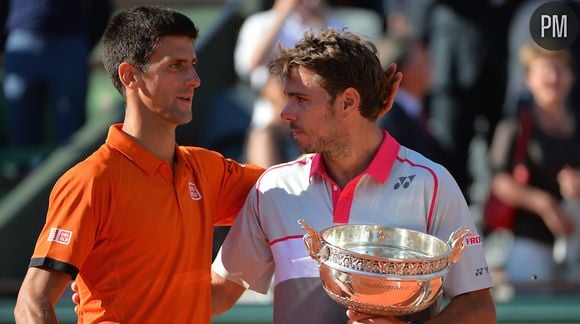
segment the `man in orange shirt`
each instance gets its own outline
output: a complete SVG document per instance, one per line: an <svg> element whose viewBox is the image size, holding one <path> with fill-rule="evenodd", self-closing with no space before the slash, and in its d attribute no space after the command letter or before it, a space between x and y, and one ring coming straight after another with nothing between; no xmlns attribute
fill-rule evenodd
<svg viewBox="0 0 580 324"><path fill-rule="evenodd" d="M125 123L111 126L106 142L96 152L64 174L53 187L45 226L40 235L18 298L14 313L17 322L57 323L54 306L72 278L77 280L80 295L79 322L192 323L210 323L210 271L213 226L231 224L251 187L262 172L261 168L241 165L214 152L199 148L177 146L175 142L175 127L191 121L194 90L201 84L195 66L197 61L194 43L198 35L197 28L189 18L177 12L157 7L145 6L123 10L112 18L103 36L103 57L105 67L117 89L126 100Z"/></svg>

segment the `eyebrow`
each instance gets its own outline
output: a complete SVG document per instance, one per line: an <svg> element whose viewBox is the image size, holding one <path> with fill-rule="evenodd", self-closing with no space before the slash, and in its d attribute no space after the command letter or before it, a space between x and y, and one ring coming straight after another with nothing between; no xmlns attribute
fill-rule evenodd
<svg viewBox="0 0 580 324"><path fill-rule="evenodd" d="M284 91L284 94L288 96L307 96L309 95L303 92L296 92L298 91L288 92Z"/></svg>
<svg viewBox="0 0 580 324"><path fill-rule="evenodd" d="M199 62L198 61L197 57L190 61L190 60L180 58L170 57L170 61L172 62L185 63L189 64L190 62L195 63Z"/></svg>

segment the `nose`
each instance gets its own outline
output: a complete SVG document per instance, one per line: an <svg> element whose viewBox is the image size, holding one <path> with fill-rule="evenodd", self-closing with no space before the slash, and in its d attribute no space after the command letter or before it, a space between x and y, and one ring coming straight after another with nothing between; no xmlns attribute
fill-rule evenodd
<svg viewBox="0 0 580 324"><path fill-rule="evenodd" d="M188 86L191 87L196 88L200 87L201 83L201 80L198 73L197 72L196 68L192 66L191 69L190 73L188 76Z"/></svg>
<svg viewBox="0 0 580 324"><path fill-rule="evenodd" d="M285 105L280 114L280 116L283 120L288 121L295 121L296 119L296 115L292 109L290 101L288 101Z"/></svg>

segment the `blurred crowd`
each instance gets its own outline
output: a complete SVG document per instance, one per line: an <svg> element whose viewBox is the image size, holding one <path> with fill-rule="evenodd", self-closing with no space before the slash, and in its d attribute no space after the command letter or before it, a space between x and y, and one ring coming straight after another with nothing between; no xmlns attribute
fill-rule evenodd
<svg viewBox="0 0 580 324"><path fill-rule="evenodd" d="M86 103L89 79L91 53L98 43L113 9L113 4L111 0L74 1L1 0L0 23L3 27L0 39L1 43L0 47L2 70L2 108L0 143L2 148L0 181L3 189L20 181L34 168L38 166L55 147L68 143L71 137L86 121Z"/></svg>
<svg viewBox="0 0 580 324"><path fill-rule="evenodd" d="M528 27L532 12L546 0L397 0L373 1L275 0L262 2L261 10L248 16L241 26L233 55L235 70L240 83L253 99L250 107L238 107L251 113L251 122L245 126L242 155L234 158L266 167L297 158L301 154L293 142L287 125L279 116L286 102L280 84L269 77L268 64L279 46L290 47L307 31L329 26L361 33L376 43L381 62L386 67L394 61L404 76L393 108L377 122L402 144L445 166L455 178L471 206L477 223L491 242L502 232L502 244L495 250L489 249L489 264L500 272L498 280L505 278L513 282L562 278L580 279L580 86L577 61L580 56L580 36L567 49L552 51L543 49L533 42ZM10 173L2 169L1 181L14 186L49 153L44 149L66 144L74 133L85 123L89 57L113 9L112 1L67 1L3 0L0 17L4 25L2 41L2 106L0 121L8 127L0 131L3 160L15 148L29 148L35 154L27 154ZM514 211L513 222L499 229L486 223L485 210L491 196ZM580 1L566 1L576 14L580 18Z"/></svg>

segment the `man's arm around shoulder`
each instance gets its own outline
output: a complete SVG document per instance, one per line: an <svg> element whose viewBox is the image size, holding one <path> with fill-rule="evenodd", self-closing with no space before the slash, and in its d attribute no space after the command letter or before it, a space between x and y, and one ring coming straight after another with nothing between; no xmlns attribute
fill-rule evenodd
<svg viewBox="0 0 580 324"><path fill-rule="evenodd" d="M211 282L212 287L211 300L211 312L212 316L216 316L221 314L229 310L235 303L240 297L245 290L244 287L219 275L216 272L212 271L212 278Z"/></svg>
<svg viewBox="0 0 580 324"><path fill-rule="evenodd" d="M31 267L28 270L19 292L14 312L16 323L58 323L54 307L56 303L66 288L71 279L70 274L52 269Z"/></svg>

